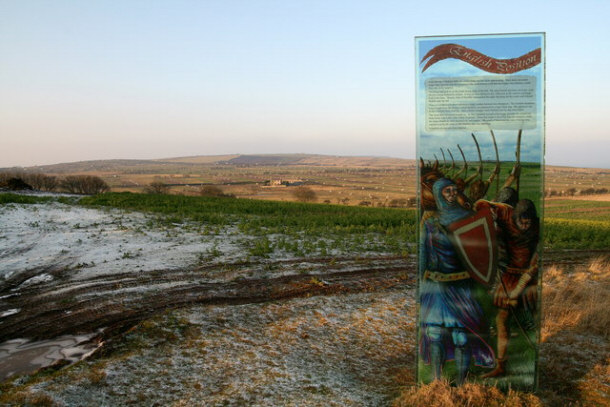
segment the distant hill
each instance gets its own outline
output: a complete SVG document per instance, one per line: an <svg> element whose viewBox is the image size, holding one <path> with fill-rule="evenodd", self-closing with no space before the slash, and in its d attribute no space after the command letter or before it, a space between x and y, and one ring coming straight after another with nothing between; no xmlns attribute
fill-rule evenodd
<svg viewBox="0 0 610 407"><path fill-rule="evenodd" d="M159 161L167 162L182 163L210 163L222 165L251 166L293 166L297 165L308 166L337 166L358 167L362 166L369 167L384 167L403 166L412 164L414 160L396 158L382 157L352 156L334 156L311 154L259 154L257 155L208 156L201 156L178 158L164 159Z"/></svg>
<svg viewBox="0 0 610 407"><path fill-rule="evenodd" d="M235 154L231 155L205 155L193 156L181 157L158 159L152 161L159 162L175 163L198 164L215 164L220 162L227 161L240 156L239 154Z"/></svg>
<svg viewBox="0 0 610 407"><path fill-rule="evenodd" d="M99 160L85 161L28 167L22 169L28 171L39 171L44 173L61 174L69 174L98 172L103 173L126 172L150 172L153 168L157 169L167 167L174 168L178 166L183 167L207 165L222 165L246 167L251 166L320 166L343 167L400 167L411 166L415 165L415 160L385 157L373 157L333 156L310 154L277 154L243 155L238 154L232 155L195 156L167 158L147 160L125 159ZM14 170L16 168L0 168L0 171Z"/></svg>
<svg viewBox="0 0 610 407"><path fill-rule="evenodd" d="M135 168L153 165L158 165L160 161L152 160L118 159L110 160L97 160L55 164L27 167L22 170L31 171L37 171L45 173L64 174L70 174L94 172L110 172L123 171L127 168ZM9 171L14 170L17 168L0 168L0 171Z"/></svg>

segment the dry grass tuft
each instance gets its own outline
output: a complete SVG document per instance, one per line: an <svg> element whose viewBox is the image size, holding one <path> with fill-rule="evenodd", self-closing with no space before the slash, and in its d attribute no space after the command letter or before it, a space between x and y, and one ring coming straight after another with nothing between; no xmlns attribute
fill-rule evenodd
<svg viewBox="0 0 610 407"><path fill-rule="evenodd" d="M542 341L545 342L548 337L566 329L576 329L581 332L593 333L602 336L606 339L610 338L610 314L607 309L610 304L610 258L604 257L593 261L586 267L582 267L571 272L563 268L552 266L545 271L543 289L543 302L544 320L541 332Z"/></svg>
<svg viewBox="0 0 610 407"><path fill-rule="evenodd" d="M584 378L579 384L578 388L581 398L580 402L585 406L599 406L610 405L610 399L607 390L610 384L610 364L606 363L596 365Z"/></svg>
<svg viewBox="0 0 610 407"><path fill-rule="evenodd" d="M33 406L46 407L57 406L59 405L53 398L46 394L41 392L23 391L18 391L13 393L2 395L0 398L0 405L5 406Z"/></svg>
<svg viewBox="0 0 610 407"><path fill-rule="evenodd" d="M574 404L587 406L610 405L610 395L608 391L610 379L610 363L608 338L610 338L610 258L602 257L593 261L587 266L582 266L572 270L552 266L544 272L543 303L544 318L541 330L540 363L540 395L549 405Z"/></svg>
<svg viewBox="0 0 610 407"><path fill-rule="evenodd" d="M84 375L86 379L88 379L91 384L98 385L102 384L105 382L107 375L103 367L101 366L94 366L88 371Z"/></svg>
<svg viewBox="0 0 610 407"><path fill-rule="evenodd" d="M497 407L523 407L527 406L534 407L543 405L539 398L531 394L513 391L511 389L506 395L496 388L472 383L467 383L460 387L452 387L447 380L438 380L418 388L412 388L404 392L393 404L394 407L407 407L416 406L439 407L472 407L476 406Z"/></svg>

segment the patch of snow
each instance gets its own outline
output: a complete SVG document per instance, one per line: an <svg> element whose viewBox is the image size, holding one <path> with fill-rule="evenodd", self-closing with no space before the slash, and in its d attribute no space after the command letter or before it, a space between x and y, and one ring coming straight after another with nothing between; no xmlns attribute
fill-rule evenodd
<svg viewBox="0 0 610 407"><path fill-rule="evenodd" d="M20 288L51 281L55 278L53 276L49 274L44 273L39 275L38 275L27 280L23 282L20 286Z"/></svg>
<svg viewBox="0 0 610 407"><path fill-rule="evenodd" d="M215 249L223 254L213 261L234 260L243 257L243 249L236 241L239 236L224 231L214 236L205 236L200 231L201 225L192 223L169 229L159 225L154 215L111 209L98 210L53 202L49 203L25 205L15 204L0 206L0 215L3 225L0 235L0 278L7 279L24 272L38 269L45 270L54 265L63 271L61 276L77 280L130 271L145 271L182 268L208 260L205 254ZM28 284L50 281L48 274L35 276Z"/></svg>
<svg viewBox="0 0 610 407"><path fill-rule="evenodd" d="M15 278L22 273L40 271L20 287L68 279L75 284L98 277L130 272L136 274L158 270L175 270L198 266L227 264L251 258L250 247L262 237L244 234L235 226L214 226L188 221L168 227L155 215L110 208L95 209L53 202L39 204L13 204L0 206L0 216L3 226L0 232L0 281ZM283 239L302 246L305 241L302 237L290 237L279 234L271 234L266 237L274 247L265 260L271 263L296 258L295 254L278 247L278 242ZM332 240L327 240L328 250L326 256L341 256L343 250L354 251L346 246L348 237L341 241L346 247L340 250L332 248ZM304 262L281 274L312 270L311 263ZM359 252L362 257L380 255L362 248ZM373 234L362 240L366 242L375 242L380 237Z"/></svg>
<svg viewBox="0 0 610 407"><path fill-rule="evenodd" d="M19 308L13 308L15 309L10 309L5 311L0 314L0 318L6 317L12 315L14 315L20 312L22 310Z"/></svg>

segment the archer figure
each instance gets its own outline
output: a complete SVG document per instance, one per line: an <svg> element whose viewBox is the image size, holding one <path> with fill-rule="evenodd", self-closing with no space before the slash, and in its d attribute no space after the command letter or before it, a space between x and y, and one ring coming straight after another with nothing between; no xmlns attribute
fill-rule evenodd
<svg viewBox="0 0 610 407"><path fill-rule="evenodd" d="M505 253L499 264L500 278L494 293L494 305L499 309L496 317L497 335L497 341L496 368L481 377L485 378L501 376L506 373L507 350L509 339L509 317L518 310L523 309L532 313L536 308L537 300L537 280L538 264L537 247L539 240L539 221L533 201L526 199L522 199L513 207L507 204L490 202L481 200L475 203L475 211L486 207L490 208L493 214L500 233ZM523 330L523 334L527 337L527 333Z"/></svg>

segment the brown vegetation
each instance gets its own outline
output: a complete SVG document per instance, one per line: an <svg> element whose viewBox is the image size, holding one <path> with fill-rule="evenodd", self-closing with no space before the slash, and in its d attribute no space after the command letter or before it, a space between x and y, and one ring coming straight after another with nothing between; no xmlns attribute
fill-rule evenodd
<svg viewBox="0 0 610 407"><path fill-rule="evenodd" d="M572 187L562 190L550 189L546 189L544 193L545 197L569 197L580 196L603 195L608 194L609 192L608 188L592 188L592 187L581 189L577 189Z"/></svg>
<svg viewBox="0 0 610 407"><path fill-rule="evenodd" d="M7 188L11 190L30 190L47 191L51 192L59 190L70 193L81 194L96 194L106 192L111 189L106 182L98 176L92 175L69 175L61 178L36 172L32 173L21 171L9 171L7 172L0 172L0 188Z"/></svg>
<svg viewBox="0 0 610 407"><path fill-rule="evenodd" d="M586 267L580 268L571 273L560 267L552 266L545 271L544 278L544 284L545 322L541 333L543 341L554 335L567 329L596 334L606 339L610 339L610 313L607 308L610 303L610 258L598 258Z"/></svg>
<svg viewBox="0 0 610 407"><path fill-rule="evenodd" d="M58 186L58 181L56 176L48 176L41 173L26 173L22 171L8 171L6 172L0 172L0 187L8 188L12 190L29 189L34 189L44 191L55 191Z"/></svg>
<svg viewBox="0 0 610 407"><path fill-rule="evenodd" d="M167 184L161 181L152 181L146 189L145 187L145 192L153 194L166 194L169 192L170 188Z"/></svg>
<svg viewBox="0 0 610 407"><path fill-rule="evenodd" d="M96 194L106 192L110 189L107 183L100 178L100 177L88 175L69 175L60 181L60 185L61 189L69 193L80 194Z"/></svg>
<svg viewBox="0 0 610 407"><path fill-rule="evenodd" d="M610 405L610 393L607 388L610 375L610 315L608 311L610 302L610 258L602 257L574 270L552 266L544 274L543 297L544 320L541 331L541 395L560 404L571 402L578 405L591 406Z"/></svg>
<svg viewBox="0 0 610 407"><path fill-rule="evenodd" d="M413 387L403 393L393 404L394 407L428 406L433 407L473 407L477 406L494 407L513 407L528 406L535 407L543 405L539 398L532 394L519 392L511 390L506 395L496 388L473 383L467 383L459 387L453 387L445 380L441 381L439 380L428 385L417 388Z"/></svg>
<svg viewBox="0 0 610 407"><path fill-rule="evenodd" d="M225 194L221 188L217 186L213 185L205 185L207 186L202 186L199 190L199 195L203 196L220 197L234 197L234 195L230 194Z"/></svg>
<svg viewBox="0 0 610 407"><path fill-rule="evenodd" d="M297 201L304 202L315 202L317 199L317 195L314 190L309 187L303 186L299 186L295 188L291 191L293 196Z"/></svg>

